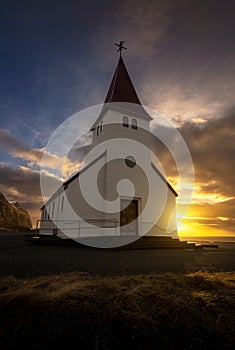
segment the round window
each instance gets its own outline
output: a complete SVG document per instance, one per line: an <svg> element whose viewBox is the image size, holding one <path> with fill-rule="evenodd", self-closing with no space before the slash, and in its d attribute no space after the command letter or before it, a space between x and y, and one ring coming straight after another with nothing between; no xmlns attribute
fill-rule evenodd
<svg viewBox="0 0 235 350"><path fill-rule="evenodd" d="M132 168L135 167L136 163L136 162L135 158L131 156L127 156L125 159L125 163L128 167Z"/></svg>

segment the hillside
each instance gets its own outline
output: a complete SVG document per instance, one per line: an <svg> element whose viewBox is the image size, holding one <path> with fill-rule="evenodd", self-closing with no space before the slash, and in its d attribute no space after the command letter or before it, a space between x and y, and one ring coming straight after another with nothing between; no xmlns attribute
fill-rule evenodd
<svg viewBox="0 0 235 350"><path fill-rule="evenodd" d="M4 196L0 191L0 230L4 230L19 231L30 229L32 226L31 220L29 215L27 211L22 208L18 202L14 202L12 203L8 202Z"/></svg>

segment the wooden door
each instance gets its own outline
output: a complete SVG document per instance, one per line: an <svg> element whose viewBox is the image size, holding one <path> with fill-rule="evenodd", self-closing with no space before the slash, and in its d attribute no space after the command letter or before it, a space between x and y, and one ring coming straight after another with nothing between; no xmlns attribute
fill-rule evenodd
<svg viewBox="0 0 235 350"><path fill-rule="evenodd" d="M138 200L133 200L129 203L130 202L126 199L121 199L120 223L121 229L121 234L125 235L126 234L133 234L137 235L138 233L138 220L136 220L138 217Z"/></svg>

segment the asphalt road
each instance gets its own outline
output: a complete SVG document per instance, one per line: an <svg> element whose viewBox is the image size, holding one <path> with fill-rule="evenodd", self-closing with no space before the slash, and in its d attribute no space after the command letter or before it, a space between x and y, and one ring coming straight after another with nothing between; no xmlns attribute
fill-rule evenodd
<svg viewBox="0 0 235 350"><path fill-rule="evenodd" d="M78 271L104 275L162 272L189 272L201 270L216 271L235 271L235 245L231 243L230 245L220 247L216 249L189 250L175 249L158 249L136 250L114 250L82 249L75 246L38 246L25 239L25 235L21 233L0 232L0 276L6 276L11 275L23 278L48 274L55 274Z"/></svg>

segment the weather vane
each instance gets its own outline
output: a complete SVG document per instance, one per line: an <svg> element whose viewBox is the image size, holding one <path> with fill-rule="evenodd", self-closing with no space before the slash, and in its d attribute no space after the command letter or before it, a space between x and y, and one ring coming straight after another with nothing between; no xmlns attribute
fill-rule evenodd
<svg viewBox="0 0 235 350"><path fill-rule="evenodd" d="M116 46L118 46L118 48L117 52L120 52L120 57L121 55L121 53L124 48L126 50L128 48L124 47L124 41L120 41L120 43L119 44L115 43Z"/></svg>

